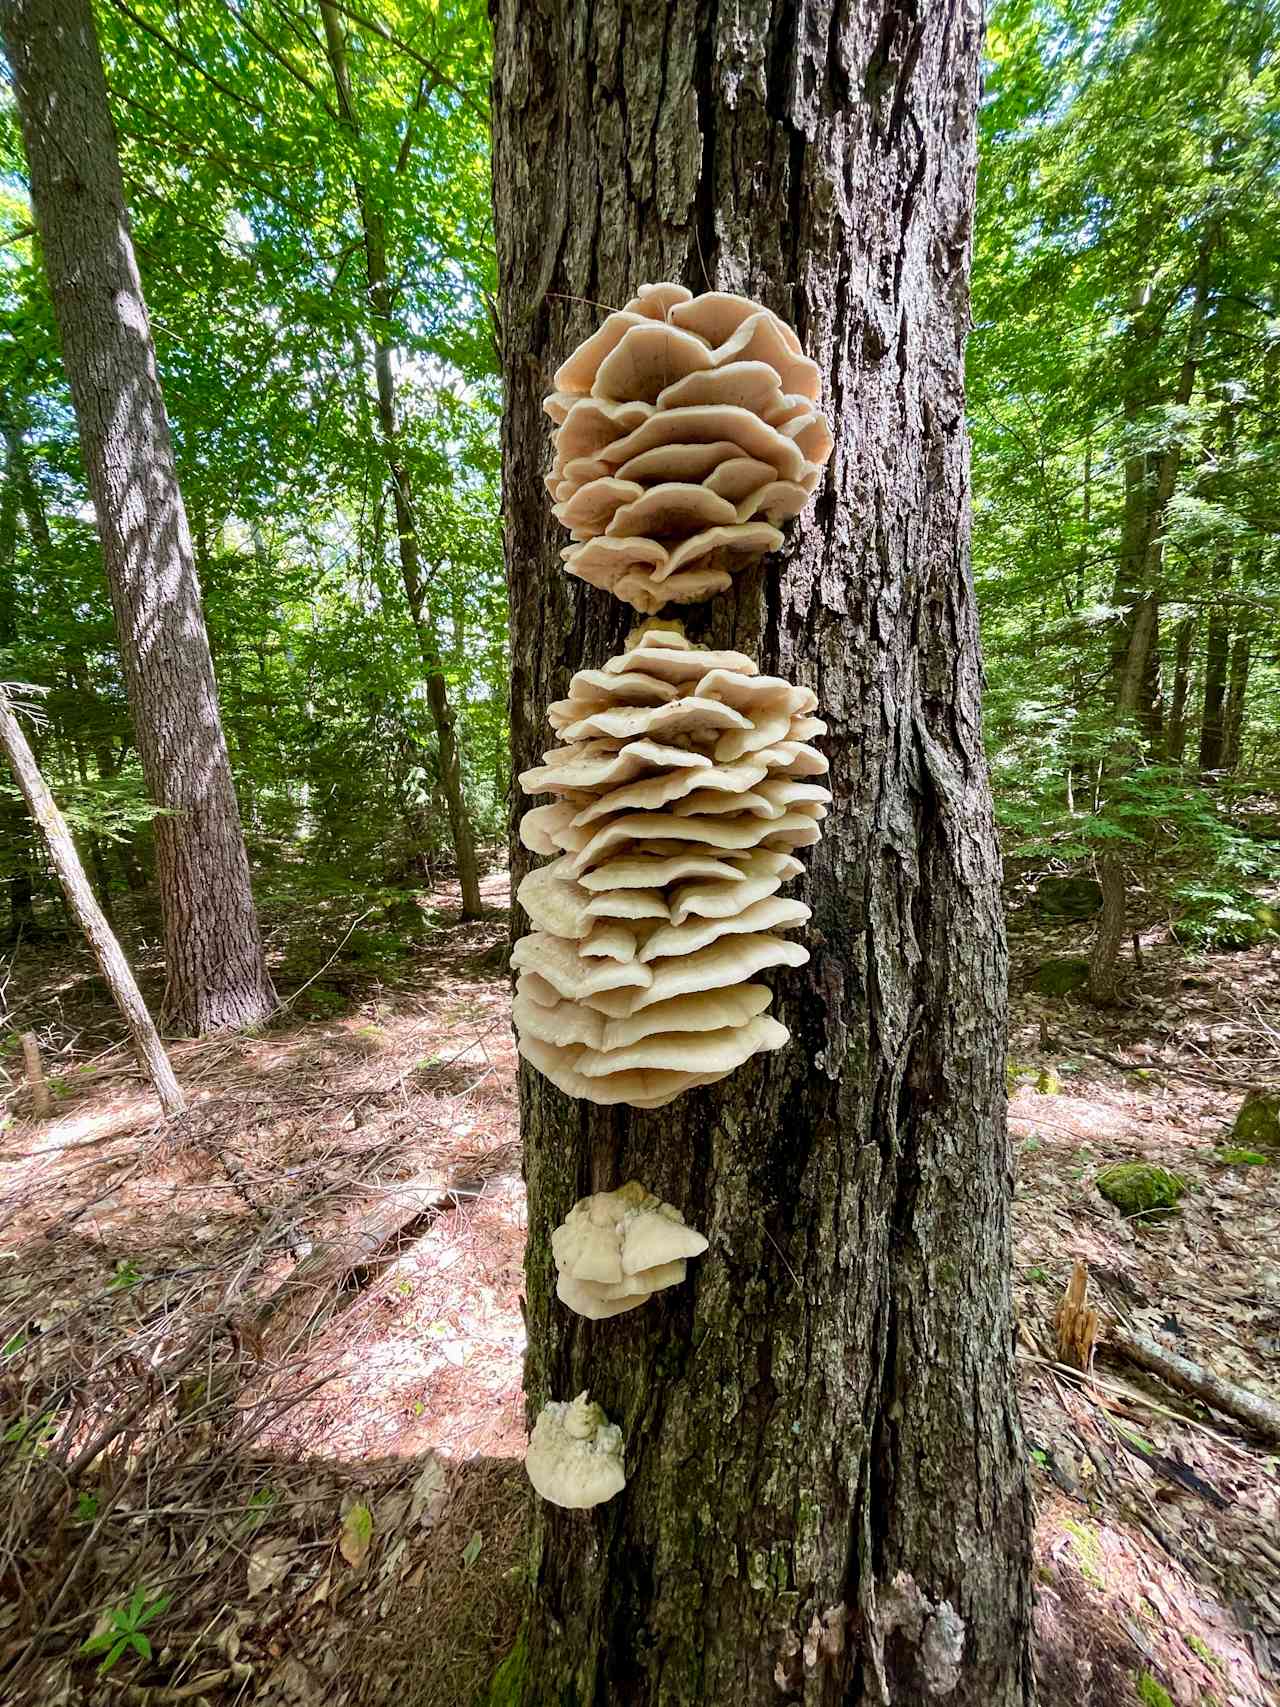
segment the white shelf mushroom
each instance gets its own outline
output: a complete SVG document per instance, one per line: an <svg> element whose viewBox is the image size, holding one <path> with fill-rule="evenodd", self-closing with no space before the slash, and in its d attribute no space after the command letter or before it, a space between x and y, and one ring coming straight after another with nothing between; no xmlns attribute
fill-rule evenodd
<svg viewBox="0 0 1280 1707"><path fill-rule="evenodd" d="M788 1031L766 1013L770 992L750 979L768 967L803 965L808 951L778 934L806 923L808 908L775 892L803 869L791 850L817 841L831 795L820 782L828 763L810 741L824 731L813 692L766 675L745 654L696 648L675 625L649 624L634 632L624 653L573 677L568 696L551 707L550 719L564 743L520 777L524 790L555 797L524 815L520 838L532 851L557 857L525 878L517 894L535 929L512 950L518 976L513 1015L522 1055L566 1093L602 1104L656 1108L687 1090L717 1082L756 1053L785 1045ZM563 1283L576 1300L581 1277L570 1273ZM595 1303L626 1308L624 1292Z"/></svg>
<svg viewBox="0 0 1280 1707"><path fill-rule="evenodd" d="M568 572L651 614L671 603L697 602L729 587L734 572L782 544L778 524L798 514L814 493L835 442L820 405L820 373L782 318L748 298L713 291L696 297L681 285L644 285L626 307L611 314L559 369L544 408L555 424L555 457L546 481L557 515L575 541L562 554Z"/></svg>
<svg viewBox="0 0 1280 1707"><path fill-rule="evenodd" d="M625 1488L624 1446L620 1428L608 1422L600 1406L590 1402L586 1390L571 1402L548 1402L538 1416L526 1451L525 1467L533 1487L547 1501L566 1508L583 1509L604 1503Z"/></svg>
<svg viewBox="0 0 1280 1707"><path fill-rule="evenodd" d="M573 1311L590 1319L604 1319L641 1306L654 1292L685 1281L687 1260L707 1250L706 1237L686 1225L678 1209L658 1198L635 1180L615 1191L595 1194L576 1203L552 1236L552 1249L559 1276L556 1296Z"/></svg>

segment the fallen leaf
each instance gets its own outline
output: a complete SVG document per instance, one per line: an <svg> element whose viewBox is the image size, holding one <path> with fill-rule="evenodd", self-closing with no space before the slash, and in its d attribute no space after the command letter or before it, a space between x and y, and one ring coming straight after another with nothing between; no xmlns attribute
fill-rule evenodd
<svg viewBox="0 0 1280 1707"><path fill-rule="evenodd" d="M428 1454L422 1470L413 1487L409 1518L411 1524L433 1521L447 1486L447 1474L443 1465L433 1454Z"/></svg>
<svg viewBox="0 0 1280 1707"><path fill-rule="evenodd" d="M462 1553L462 1560L465 1566L469 1567L475 1563L483 1548L483 1539L479 1531L472 1534Z"/></svg>
<svg viewBox="0 0 1280 1707"><path fill-rule="evenodd" d="M247 1592L250 1599L275 1587L286 1575L293 1561L290 1541L285 1538L277 1538L265 1542L250 1551L247 1566Z"/></svg>
<svg viewBox="0 0 1280 1707"><path fill-rule="evenodd" d="M358 1503L350 1507L344 1517L338 1545L342 1557L354 1568L360 1568L368 1554L373 1539L373 1515L366 1505Z"/></svg>

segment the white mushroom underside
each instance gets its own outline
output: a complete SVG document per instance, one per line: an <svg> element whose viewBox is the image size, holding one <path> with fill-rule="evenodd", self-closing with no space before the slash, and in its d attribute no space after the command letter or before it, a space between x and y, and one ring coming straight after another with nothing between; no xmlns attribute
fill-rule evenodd
<svg viewBox="0 0 1280 1707"><path fill-rule="evenodd" d="M546 479L558 517L577 543L565 553L566 571L650 614L670 604L699 602L730 585L733 574L781 545L777 524L799 513L815 490L835 443L819 401L819 371L787 323L759 302L721 292L693 297L683 286L643 285L626 307L609 314L558 370L544 407L555 426L555 457Z"/></svg>
<svg viewBox="0 0 1280 1707"><path fill-rule="evenodd" d="M675 628L651 625L633 635L626 651L597 669L578 673L553 716L565 744L520 777L524 789L553 797L524 815L520 838L534 852L555 856L525 877L516 893L534 928L512 950L518 978L513 1017L521 1053L537 1070L572 1097L653 1109L788 1043L788 1029L767 1014L771 991L753 978L762 971L805 963L809 951L779 934L805 925L810 909L776 891L803 869L791 850L815 841L832 795L820 781L828 762L810 742L823 728L812 691L763 674L743 654L697 649ZM595 1298L611 1314L622 1298ZM567 1289L596 1281L574 1273Z"/></svg>

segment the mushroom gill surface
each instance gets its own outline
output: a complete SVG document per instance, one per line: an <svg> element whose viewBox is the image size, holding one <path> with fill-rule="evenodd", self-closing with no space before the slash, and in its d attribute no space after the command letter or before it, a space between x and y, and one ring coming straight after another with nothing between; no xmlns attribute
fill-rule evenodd
<svg viewBox="0 0 1280 1707"><path fill-rule="evenodd" d="M828 763L811 741L825 731L812 691L763 674L745 654L695 647L676 626L646 624L601 669L580 671L549 716L563 742L519 778L525 792L554 798L524 814L520 834L525 846L552 859L524 877L517 894L534 928L512 949L517 978L513 1017L521 1055L567 1094L599 1103L658 1108L688 1090L722 1080L757 1053L783 1047L790 1034L767 1012L772 994L755 977L773 967L803 965L809 952L780 935L807 922L809 908L776 892L803 869L792 850L816 842L832 795L820 782Z"/></svg>
<svg viewBox="0 0 1280 1707"><path fill-rule="evenodd" d="M694 296L682 285L642 285L636 297L608 317L559 367L544 407L554 425L555 460L545 480L557 515L574 541L561 553L568 572L650 614L669 604L699 602L728 587L734 573L782 544L780 525L810 502L835 443L821 406L820 374L791 327L763 304L721 291Z"/></svg>

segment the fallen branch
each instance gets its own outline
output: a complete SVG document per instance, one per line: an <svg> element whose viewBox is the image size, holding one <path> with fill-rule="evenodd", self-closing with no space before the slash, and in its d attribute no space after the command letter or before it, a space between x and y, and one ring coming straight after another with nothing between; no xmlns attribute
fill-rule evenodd
<svg viewBox="0 0 1280 1707"><path fill-rule="evenodd" d="M256 1309L246 1326L256 1354L262 1356L267 1337L292 1340L309 1326L328 1298L351 1273L369 1267L394 1241L426 1218L432 1218L457 1204L459 1197L478 1195L484 1186L475 1180L447 1182L434 1175L420 1175L389 1188L378 1203L351 1229L313 1249Z"/></svg>
<svg viewBox="0 0 1280 1707"><path fill-rule="evenodd" d="M1169 1385L1196 1398L1273 1440L1280 1441L1280 1405L1261 1395L1227 1381L1206 1367L1165 1349L1149 1338L1112 1324L1099 1342L1100 1346L1158 1376Z"/></svg>

